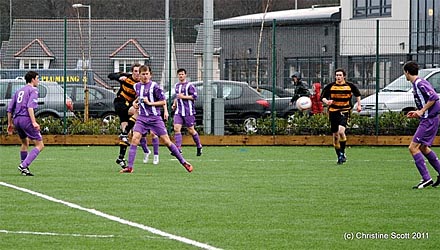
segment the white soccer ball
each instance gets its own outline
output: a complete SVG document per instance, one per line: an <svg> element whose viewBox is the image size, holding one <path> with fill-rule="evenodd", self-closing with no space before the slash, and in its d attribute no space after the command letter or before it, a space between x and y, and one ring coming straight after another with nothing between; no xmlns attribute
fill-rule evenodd
<svg viewBox="0 0 440 250"><path fill-rule="evenodd" d="M310 98L305 96L298 98L296 102L296 107L301 111L310 109L312 105L312 102Z"/></svg>

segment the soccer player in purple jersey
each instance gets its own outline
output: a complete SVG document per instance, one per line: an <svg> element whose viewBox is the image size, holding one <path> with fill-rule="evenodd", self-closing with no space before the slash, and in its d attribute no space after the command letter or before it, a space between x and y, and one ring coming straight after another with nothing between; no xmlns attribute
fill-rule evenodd
<svg viewBox="0 0 440 250"><path fill-rule="evenodd" d="M438 158L434 151L430 148L438 131L440 106L438 95L430 83L426 80L419 77L418 74L419 67L417 63L410 61L404 64L403 70L407 80L411 82L413 86L413 92L417 110L408 112L407 117L420 119L419 125L415 133L409 146L409 150L415 162L415 164L422 178L422 181L412 188L419 189L430 186L437 187L440 183L440 163ZM436 182L434 184L426 166L424 157L426 157L438 174Z"/></svg>
<svg viewBox="0 0 440 250"><path fill-rule="evenodd" d="M173 121L174 129L174 137L176 145L181 153L182 138L181 129L184 124L187 127L188 131L191 135L196 145L197 149L197 156L202 156L202 146L199 135L195 129L195 102L197 98L197 90L195 86L186 80L186 70L181 68L177 70L177 73L179 81L175 86L175 92L176 96L173 102L172 108L175 112Z"/></svg>
<svg viewBox="0 0 440 250"><path fill-rule="evenodd" d="M18 169L23 176L33 176L29 169L31 164L43 149L44 145L40 130L40 125L37 123L34 112L38 105L38 91L37 87L39 83L38 72L30 71L25 75L26 85L17 91L16 91L7 108L8 126L8 134L12 135L15 128L21 140L21 145L20 152L21 162ZM34 141L35 146L28 155L29 141L30 140Z"/></svg>
<svg viewBox="0 0 440 250"><path fill-rule="evenodd" d="M109 79L113 80L117 80L120 84L120 88L117 93L117 96L114 100L114 107L120 121L120 126L122 131L119 136L120 140L119 147L119 155L115 162L123 169L126 167L126 160L124 159L126 152L127 148L130 144L128 139L128 135L134 125L137 115L136 117L137 112L132 108L132 103L135 98L135 93L133 87L134 84L140 80L139 75L139 69L141 65L138 63L134 63L131 67L131 74L119 72L120 73L112 73L108 75ZM144 162L148 161L148 159L150 152L147 146L145 138L140 143L144 152Z"/></svg>
<svg viewBox="0 0 440 250"><path fill-rule="evenodd" d="M141 82L136 83L134 87L136 94L136 98L132 106L139 109L139 113L133 131L133 135L129 151L128 162L128 166L120 171L120 173L133 173L133 166L136 155L137 147L143 134L146 134L150 130L155 134L160 137L171 152L189 173L193 171L193 166L185 160L174 143L170 139L166 128L161 116L160 107L166 104L165 97L163 91L156 82L151 81L152 73L150 66L142 65L140 69Z"/></svg>

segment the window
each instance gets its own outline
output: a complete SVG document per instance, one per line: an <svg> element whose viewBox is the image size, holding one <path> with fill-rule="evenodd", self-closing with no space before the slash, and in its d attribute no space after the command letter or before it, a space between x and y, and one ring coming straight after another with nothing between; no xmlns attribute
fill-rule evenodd
<svg viewBox="0 0 440 250"><path fill-rule="evenodd" d="M376 61L375 57L361 56L357 57L353 57L349 58L349 67L347 70L347 79L352 82L358 85L358 87L368 89L374 89L376 84ZM379 87L382 88L388 83L390 82L391 74L391 61L386 58L380 58L379 65Z"/></svg>
<svg viewBox="0 0 440 250"><path fill-rule="evenodd" d="M115 72L131 72L131 67L134 63L138 63L142 65L150 65L150 61L148 60L129 59L125 59L127 60L117 60L114 62Z"/></svg>
<svg viewBox="0 0 440 250"><path fill-rule="evenodd" d="M391 0L353 0L353 17L358 18L365 18L383 16L391 16Z"/></svg>
<svg viewBox="0 0 440 250"><path fill-rule="evenodd" d="M227 59L225 62L225 76L227 80L230 80L246 82L252 85L255 85L257 80L256 77L257 63L257 59ZM259 74L259 84L268 84L269 80L268 79L268 59L259 59L259 69L258 67Z"/></svg>
<svg viewBox="0 0 440 250"><path fill-rule="evenodd" d="M89 67L89 61L90 60L86 59L83 61L82 59L78 59L77 62L76 69L88 69Z"/></svg>
<svg viewBox="0 0 440 250"><path fill-rule="evenodd" d="M81 101L85 100L85 97L84 88L76 88L75 91L76 89L75 97L76 101Z"/></svg>
<svg viewBox="0 0 440 250"><path fill-rule="evenodd" d="M311 89L312 83L318 82L322 84L322 86L334 80L333 73L333 61L331 57L324 57L320 58L318 57L316 58L286 58L284 63L285 67L284 72L284 88L291 88L291 75L296 72L300 72L302 77L302 81L306 82Z"/></svg>
<svg viewBox="0 0 440 250"><path fill-rule="evenodd" d="M273 92L265 89L261 89L260 87L259 92L264 98L272 98ZM275 93L275 98L279 98L280 97L276 94Z"/></svg>
<svg viewBox="0 0 440 250"><path fill-rule="evenodd" d="M440 92L440 73L436 73L436 74L430 76L429 79L427 79L432 85L436 91L436 92Z"/></svg>
<svg viewBox="0 0 440 250"><path fill-rule="evenodd" d="M22 60L23 64L23 67L20 68L24 69L44 69L44 60L40 59L24 59Z"/></svg>
<svg viewBox="0 0 440 250"><path fill-rule="evenodd" d="M243 89L239 86L233 85L224 84L226 85L223 85L223 98L230 99L236 99L240 97L241 97Z"/></svg>
<svg viewBox="0 0 440 250"><path fill-rule="evenodd" d="M7 94L8 84L0 84L0 99L8 99Z"/></svg>
<svg viewBox="0 0 440 250"><path fill-rule="evenodd" d="M42 86L43 85L38 85L38 98L45 98L47 94L47 91L46 87Z"/></svg>
<svg viewBox="0 0 440 250"><path fill-rule="evenodd" d="M198 100L200 100L202 104L205 97L203 88L205 87L202 85L197 85L196 88L197 88L198 96ZM211 92L212 98L219 98L219 96L217 96L217 88L218 88L217 84L213 83L212 82L211 88Z"/></svg>
<svg viewBox="0 0 440 250"><path fill-rule="evenodd" d="M93 89L89 88L89 100L100 100L104 99L104 97L102 93L95 89Z"/></svg>
<svg viewBox="0 0 440 250"><path fill-rule="evenodd" d="M21 83L12 83L11 86L11 90L8 96L7 95L7 99L11 99L17 90L18 90L25 85Z"/></svg>
<svg viewBox="0 0 440 250"><path fill-rule="evenodd" d="M119 61L119 72L130 72L131 70L131 65L134 64L134 61L129 61L125 60L123 61Z"/></svg>
<svg viewBox="0 0 440 250"><path fill-rule="evenodd" d="M5 96L8 98L6 99L11 99L15 92L21 88L25 85L24 81L23 83L11 83L11 87L10 96ZM43 98L47 95L47 91L46 87L42 86L43 85L38 85L38 98Z"/></svg>

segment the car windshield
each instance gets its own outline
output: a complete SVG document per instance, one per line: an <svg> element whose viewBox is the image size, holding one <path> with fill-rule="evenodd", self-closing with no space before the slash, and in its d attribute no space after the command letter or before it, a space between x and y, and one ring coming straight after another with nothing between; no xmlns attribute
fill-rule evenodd
<svg viewBox="0 0 440 250"><path fill-rule="evenodd" d="M396 79L380 91L385 92L405 92L409 91L412 87L412 84L408 81L406 79L405 75L403 75ZM419 77L424 78L432 71L422 70L420 70L419 73Z"/></svg>

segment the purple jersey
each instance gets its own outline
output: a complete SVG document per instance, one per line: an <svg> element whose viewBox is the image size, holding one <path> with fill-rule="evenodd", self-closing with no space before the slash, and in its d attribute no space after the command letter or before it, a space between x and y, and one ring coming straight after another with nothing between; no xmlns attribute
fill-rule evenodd
<svg viewBox="0 0 440 250"><path fill-rule="evenodd" d="M175 91L176 95L180 93L187 96L192 96L194 100L181 99L177 99L177 104L175 112L175 114L178 114L182 116L193 116L196 114L195 107L195 100L197 100L197 88L192 84L188 82L180 82L175 84Z"/></svg>
<svg viewBox="0 0 440 250"><path fill-rule="evenodd" d="M19 116L22 117L29 117L29 115L28 108L32 108L35 110L38 106L38 90L37 88L30 85L26 85L20 89L16 91L8 106L7 111L11 113L14 118Z"/></svg>
<svg viewBox="0 0 440 250"><path fill-rule="evenodd" d="M440 103L438 102L439 98L436 92L430 83L426 80L421 78L417 78L414 83L413 86L413 91L415 103L418 110L422 109L425 104L429 101L435 101L434 105L433 105L425 112L421 118L429 118L437 116L440 111Z"/></svg>
<svg viewBox="0 0 440 250"><path fill-rule="evenodd" d="M34 128L29 115L28 108L36 109L38 105L38 89L30 85L26 85L17 91L16 92L11 100L6 111L12 113L14 125L20 138L23 139L27 137L34 140L42 141L42 137L40 131Z"/></svg>
<svg viewBox="0 0 440 250"><path fill-rule="evenodd" d="M160 106L151 106L142 101L145 98L147 98L149 102L155 102L165 100L165 96L163 91L157 83L150 80L148 83L137 82L134 86L135 91L138 98L139 96L139 116L143 117L156 116L161 116Z"/></svg>

